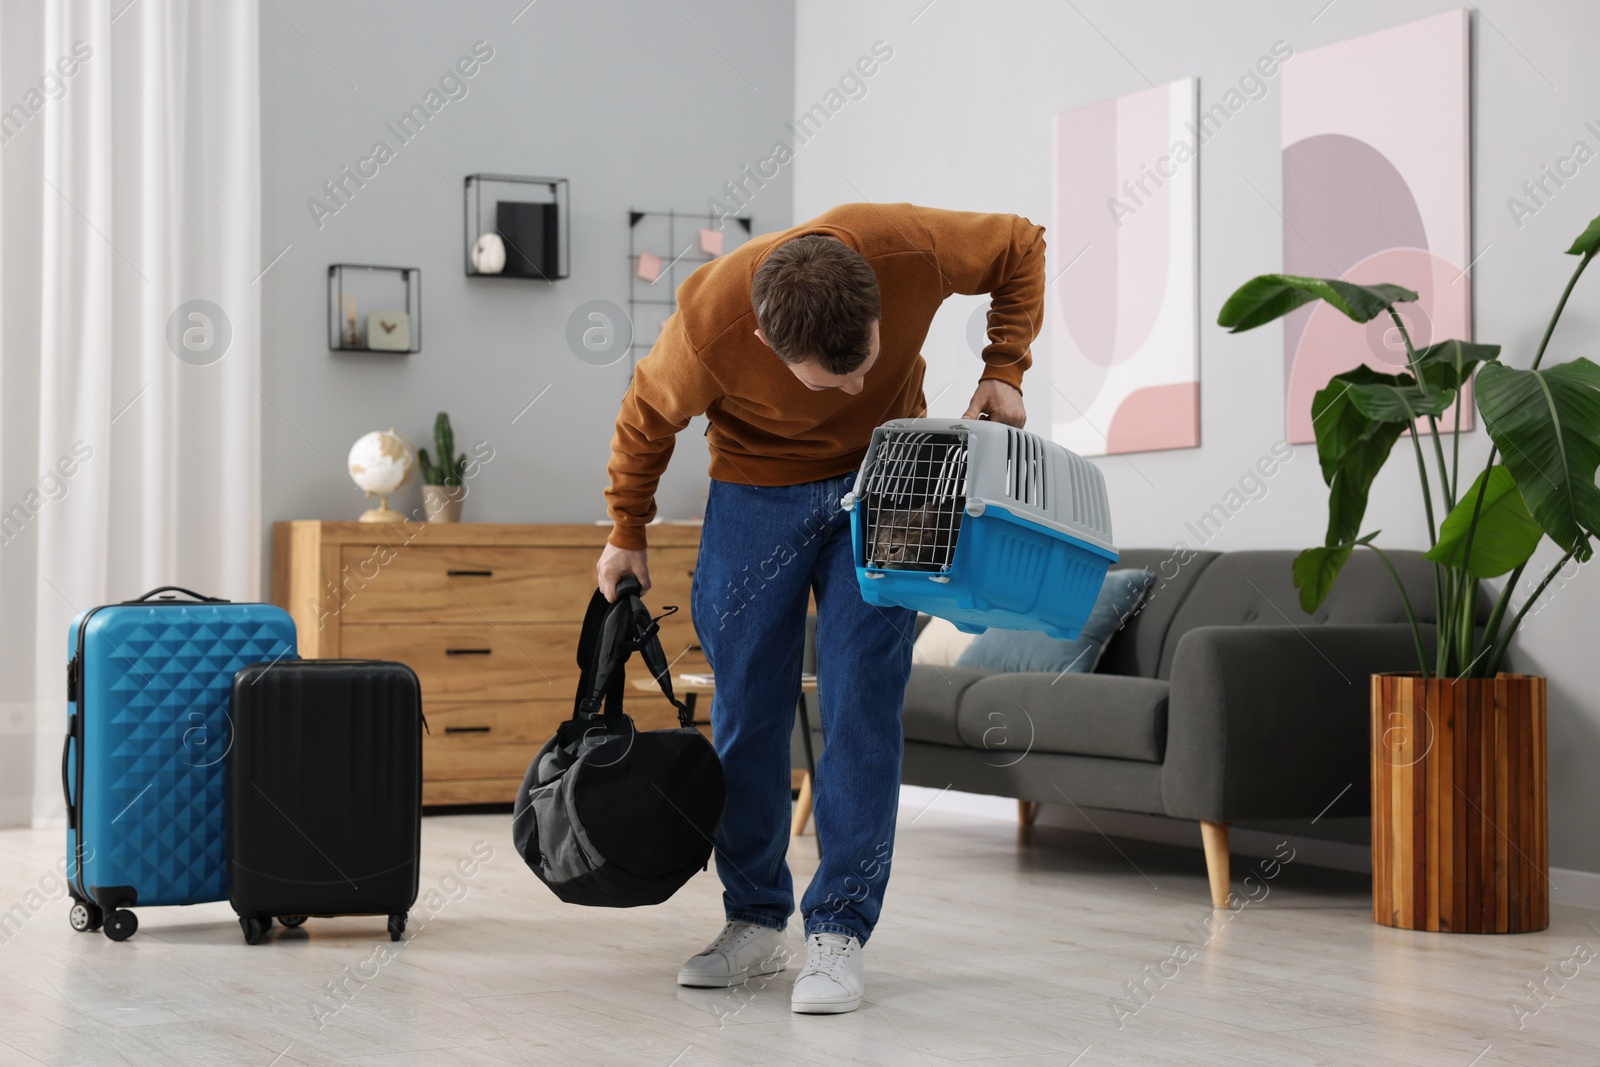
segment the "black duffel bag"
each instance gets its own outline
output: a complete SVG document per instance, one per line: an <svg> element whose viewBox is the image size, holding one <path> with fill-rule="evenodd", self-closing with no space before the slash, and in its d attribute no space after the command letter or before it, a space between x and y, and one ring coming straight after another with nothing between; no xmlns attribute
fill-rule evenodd
<svg viewBox="0 0 1600 1067"><path fill-rule="evenodd" d="M586 614L577 654L581 673L573 715L541 749L525 776L515 803L512 829L515 846L534 873L563 901L587 906L630 907L663 903L709 861L727 795L721 763L708 740L692 726L688 708L673 695L668 665L658 637L659 623L642 604L639 581L629 574L619 580L614 604L596 591ZM627 658L637 651L678 712L680 728L639 732L622 709Z"/></svg>

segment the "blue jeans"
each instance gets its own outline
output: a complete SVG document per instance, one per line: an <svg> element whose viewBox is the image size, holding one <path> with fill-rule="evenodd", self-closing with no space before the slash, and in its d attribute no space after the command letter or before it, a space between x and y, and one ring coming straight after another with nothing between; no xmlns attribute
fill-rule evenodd
<svg viewBox="0 0 1600 1067"><path fill-rule="evenodd" d="M808 599L814 591L817 605L817 670L824 745L813 788L813 818L825 854L801 904L805 933L834 932L868 940L880 913L893 848L903 744L900 716L910 667L915 612L869 605L860 596L854 565L848 514L837 503L856 478L854 473L798 486L760 487L712 481L693 584L692 609L698 636L717 681L711 714L714 742L726 772L728 802L715 844L727 918L782 929L794 910L793 886L786 860L791 815L790 744L799 694Z"/></svg>

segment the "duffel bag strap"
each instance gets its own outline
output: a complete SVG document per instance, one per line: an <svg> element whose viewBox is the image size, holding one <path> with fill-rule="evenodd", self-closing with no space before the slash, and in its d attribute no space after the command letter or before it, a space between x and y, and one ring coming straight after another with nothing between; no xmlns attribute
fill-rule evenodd
<svg viewBox="0 0 1600 1067"><path fill-rule="evenodd" d="M591 718L602 713L617 719L622 715L622 664L626 659L628 651L625 641L619 641L622 615L627 608L620 597L617 603L608 602L598 589L592 597L585 616L578 644L577 657L580 674L575 700L574 718Z"/></svg>
<svg viewBox="0 0 1600 1067"><path fill-rule="evenodd" d="M642 602L638 579L626 574L617 581L617 601L609 603L598 589L590 601L579 642L578 661L581 673L575 703L575 718L592 718L601 714L620 719L626 681L623 667L631 652L639 651L666 698L677 708L680 725L688 729L692 724L692 714L686 705L675 697L671 686L669 666L659 640L659 619L652 619ZM677 610L673 607L661 617Z"/></svg>
<svg viewBox="0 0 1600 1067"><path fill-rule="evenodd" d="M659 620L677 610L673 608L661 616L651 620L648 629L642 639L637 642L637 646L648 669L666 697L677 709L680 726L687 729L693 726L692 713L685 703L677 699L672 688L670 669L659 636Z"/></svg>

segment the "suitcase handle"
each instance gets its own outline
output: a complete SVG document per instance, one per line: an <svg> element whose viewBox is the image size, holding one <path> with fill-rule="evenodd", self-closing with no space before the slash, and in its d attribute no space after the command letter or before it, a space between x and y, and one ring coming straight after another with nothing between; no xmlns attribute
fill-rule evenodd
<svg viewBox="0 0 1600 1067"><path fill-rule="evenodd" d="M75 731L70 725L64 741L62 753L62 785L67 814L67 822L69 827L76 827L76 806L70 785L69 770L70 754Z"/></svg>
<svg viewBox="0 0 1600 1067"><path fill-rule="evenodd" d="M173 592L185 594L198 602L207 603L227 603L231 602L222 598L210 597L200 594L186 588L173 585L168 585L155 588L137 598L122 602L126 604L135 604L149 601L163 593Z"/></svg>

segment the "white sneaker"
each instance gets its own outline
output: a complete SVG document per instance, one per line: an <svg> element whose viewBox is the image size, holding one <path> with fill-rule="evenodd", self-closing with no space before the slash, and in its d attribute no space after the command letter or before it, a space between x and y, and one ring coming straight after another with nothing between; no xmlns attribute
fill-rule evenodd
<svg viewBox="0 0 1600 1067"><path fill-rule="evenodd" d="M807 937L807 962L794 984L791 1005L793 1012L825 1014L850 1012L858 1008L862 999L864 984L863 948L858 938L835 933L818 933Z"/></svg>
<svg viewBox="0 0 1600 1067"><path fill-rule="evenodd" d="M700 953L690 958L679 970L678 984L689 987L728 987L737 985L752 978L773 975L784 970L793 953L788 947L784 931L742 921L728 921L718 936Z"/></svg>

